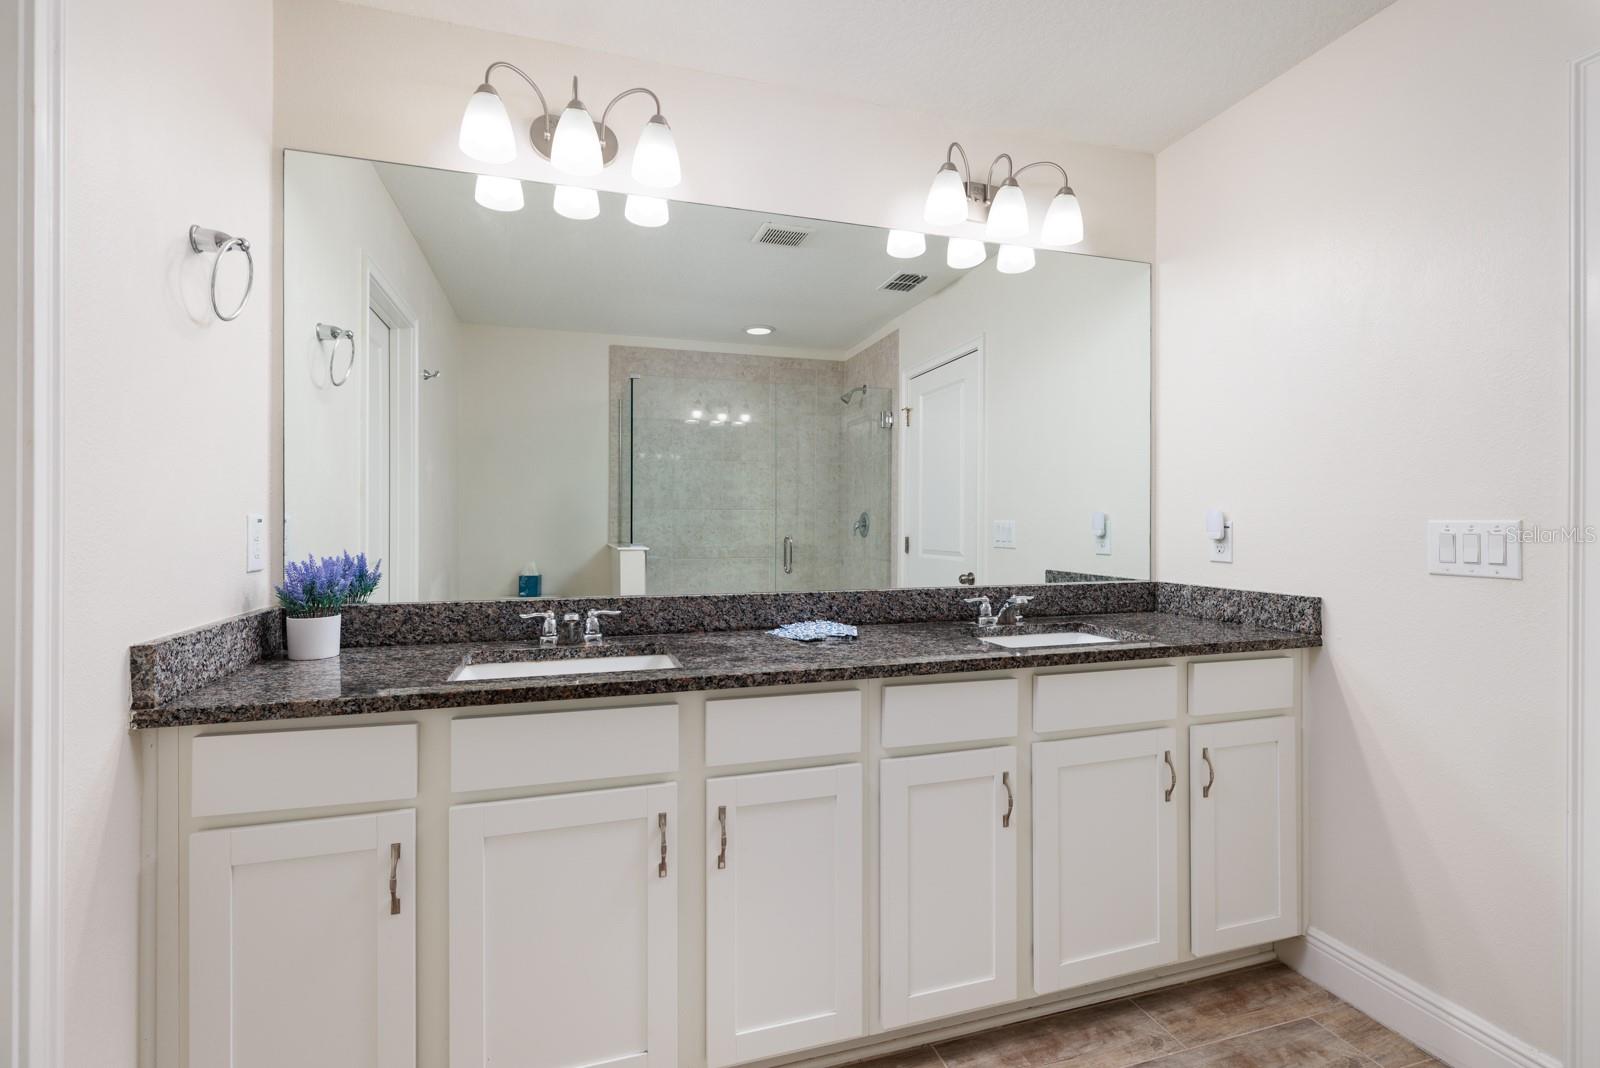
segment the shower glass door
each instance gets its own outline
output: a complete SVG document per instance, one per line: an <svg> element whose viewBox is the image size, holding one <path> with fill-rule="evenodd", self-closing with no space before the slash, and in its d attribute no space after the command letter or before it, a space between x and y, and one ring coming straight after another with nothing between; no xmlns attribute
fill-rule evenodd
<svg viewBox="0 0 1600 1068"><path fill-rule="evenodd" d="M620 540L647 546L647 592L653 595L793 591L887 587L890 576L891 393L886 389L852 390L842 397L836 385L776 383L731 379L641 376L630 381L627 425L618 438L625 455Z"/></svg>

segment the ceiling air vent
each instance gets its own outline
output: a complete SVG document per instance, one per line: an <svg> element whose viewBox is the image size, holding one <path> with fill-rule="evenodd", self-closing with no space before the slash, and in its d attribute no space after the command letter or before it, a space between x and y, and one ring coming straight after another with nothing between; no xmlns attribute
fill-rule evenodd
<svg viewBox="0 0 1600 1068"><path fill-rule="evenodd" d="M881 290L895 292L909 292L925 282L929 276L915 273L899 273L892 277L878 288Z"/></svg>
<svg viewBox="0 0 1600 1068"><path fill-rule="evenodd" d="M756 243L789 247L797 247L803 244L814 231L808 228L766 222L759 227L752 240Z"/></svg>

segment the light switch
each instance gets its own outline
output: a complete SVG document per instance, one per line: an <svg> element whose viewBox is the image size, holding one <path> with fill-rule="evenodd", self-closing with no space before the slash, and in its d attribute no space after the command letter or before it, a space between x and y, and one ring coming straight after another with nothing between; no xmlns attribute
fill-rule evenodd
<svg viewBox="0 0 1600 1068"><path fill-rule="evenodd" d="M1430 573L1471 577L1520 579L1522 575L1521 543L1521 520L1429 520L1427 524L1427 568Z"/></svg>
<svg viewBox="0 0 1600 1068"><path fill-rule="evenodd" d="M1016 548L1016 520L993 520L992 525L992 547L1011 549Z"/></svg>

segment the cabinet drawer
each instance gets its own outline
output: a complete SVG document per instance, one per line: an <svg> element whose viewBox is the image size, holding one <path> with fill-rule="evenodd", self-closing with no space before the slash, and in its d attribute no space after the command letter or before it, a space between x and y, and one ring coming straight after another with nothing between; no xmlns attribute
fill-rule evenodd
<svg viewBox="0 0 1600 1068"><path fill-rule="evenodd" d="M412 799L417 793L417 728L414 723L382 726L209 735L194 738L191 755L191 813L196 817Z"/></svg>
<svg viewBox="0 0 1600 1068"><path fill-rule="evenodd" d="M1038 676L1035 681L1034 702L1034 729L1040 733L1171 720L1176 716L1179 678L1176 664L1140 668L1106 670Z"/></svg>
<svg viewBox="0 0 1600 1068"><path fill-rule="evenodd" d="M1189 694L1189 712L1192 717L1287 709L1294 706L1295 662L1290 656L1257 659L1203 662L1190 665Z"/></svg>
<svg viewBox="0 0 1600 1068"><path fill-rule="evenodd" d="M854 754L861 750L861 692L852 691L716 700L706 702L705 764L712 767L754 762Z"/></svg>
<svg viewBox="0 0 1600 1068"><path fill-rule="evenodd" d="M882 720L884 746L890 748L1009 738L1018 734L1018 683L1016 679L1006 678L979 681L892 686L884 689Z"/></svg>
<svg viewBox="0 0 1600 1068"><path fill-rule="evenodd" d="M678 709L675 704L458 719L451 723L451 790L460 792L664 773L678 770Z"/></svg>

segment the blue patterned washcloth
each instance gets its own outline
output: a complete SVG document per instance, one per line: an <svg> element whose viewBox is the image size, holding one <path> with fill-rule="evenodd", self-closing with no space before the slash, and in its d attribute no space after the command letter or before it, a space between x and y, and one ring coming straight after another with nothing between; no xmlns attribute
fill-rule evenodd
<svg viewBox="0 0 1600 1068"><path fill-rule="evenodd" d="M770 635L795 641L810 642L832 639L855 639L859 635L855 626L829 621L811 621L786 624L768 632Z"/></svg>

